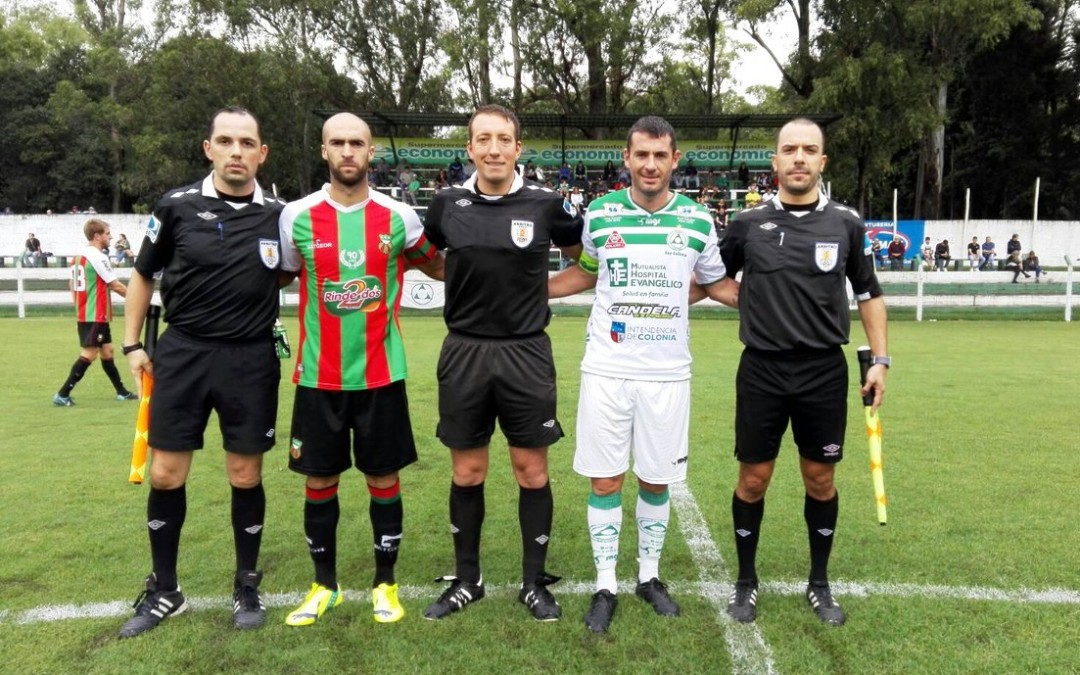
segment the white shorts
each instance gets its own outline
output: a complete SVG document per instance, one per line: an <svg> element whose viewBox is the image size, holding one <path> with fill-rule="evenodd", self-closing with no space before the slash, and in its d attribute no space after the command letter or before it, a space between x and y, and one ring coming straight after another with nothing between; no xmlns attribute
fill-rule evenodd
<svg viewBox="0 0 1080 675"><path fill-rule="evenodd" d="M691 389L689 380L664 382L618 379L582 372L576 427L576 448L573 467L577 473L592 478L611 478L628 472L631 452L634 460L634 471L638 478L648 483L663 485L685 481L688 461L688 434Z"/></svg>

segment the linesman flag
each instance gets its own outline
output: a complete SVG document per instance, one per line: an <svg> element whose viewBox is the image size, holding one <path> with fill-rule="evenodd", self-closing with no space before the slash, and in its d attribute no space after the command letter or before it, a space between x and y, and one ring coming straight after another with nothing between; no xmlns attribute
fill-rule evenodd
<svg viewBox="0 0 1080 675"><path fill-rule="evenodd" d="M887 522L887 501L885 493L883 474L882 443L882 426L877 414L872 407L874 394L871 392L863 397L866 430L868 439L871 475L873 483L878 521L881 526L885 526ZM860 368L860 382L865 386L866 376L871 364L871 351L869 346L860 346L857 351Z"/></svg>
<svg viewBox="0 0 1080 675"><path fill-rule="evenodd" d="M143 372L142 377L141 396L139 405L132 450L130 470L128 481L133 484L143 484L148 464L148 456L149 406L154 384L153 377ZM161 309L160 305L152 304L148 307L145 326L144 349L152 360L157 341Z"/></svg>

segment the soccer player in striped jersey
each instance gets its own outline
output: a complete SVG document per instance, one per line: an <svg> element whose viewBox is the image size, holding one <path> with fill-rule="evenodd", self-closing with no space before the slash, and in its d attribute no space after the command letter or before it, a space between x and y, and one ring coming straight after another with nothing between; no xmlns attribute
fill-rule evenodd
<svg viewBox="0 0 1080 675"><path fill-rule="evenodd" d="M428 241L415 211L368 186L368 170L374 155L370 127L357 116L343 112L324 122L321 154L328 164L331 181L318 191L287 206L280 219L283 273L300 275L300 341L293 381L297 385L290 441L290 469L307 476L304 527L316 578L304 602L286 617L287 625L309 626L343 600L336 572L336 534L340 511L337 494L341 474L354 465L365 474L369 493L375 564L372 596L374 621L385 623L398 621L405 613L397 597L394 569L402 536L403 507L400 495L399 470L417 460L405 389L406 363L398 315L405 269L411 264L440 279L443 258Z"/></svg>
<svg viewBox="0 0 1080 675"><path fill-rule="evenodd" d="M632 126L622 155L631 175L631 187L592 201L588 207L579 263L549 280L549 296L558 298L595 287L596 295L588 324L577 419L574 470L592 481L586 516L597 574L596 590L584 620L589 631L606 633L617 607L616 569L623 516L621 492L632 454L638 486L635 517L638 533L638 581L634 592L662 616L677 616L680 610L659 577L659 562L670 517L669 485L687 479L691 363L688 308L693 287L698 300L704 294L731 306L737 305L738 283L726 277L708 208L667 188L680 159L673 127L660 117L646 116Z"/></svg>
<svg viewBox="0 0 1080 675"><path fill-rule="evenodd" d="M122 297L126 296L126 287L113 270L105 250L111 242L110 224L100 219L90 218L83 227L88 245L75 259L71 267L71 288L76 309L81 351L62 387L53 397L53 404L60 407L72 407L74 403L70 394L92 363L100 354L102 366L116 391L116 399L121 401L138 399L137 395L125 388L115 364L110 325L113 312L111 297L112 290Z"/></svg>

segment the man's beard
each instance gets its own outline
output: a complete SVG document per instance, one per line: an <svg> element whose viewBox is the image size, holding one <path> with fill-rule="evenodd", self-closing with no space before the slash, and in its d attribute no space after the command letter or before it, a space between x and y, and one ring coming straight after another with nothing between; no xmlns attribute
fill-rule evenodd
<svg viewBox="0 0 1080 675"><path fill-rule="evenodd" d="M368 167L363 165L355 164L357 170L355 175L349 175L334 167L330 167L330 172L335 182L340 184L345 187L351 188L356 187L366 182L368 171Z"/></svg>

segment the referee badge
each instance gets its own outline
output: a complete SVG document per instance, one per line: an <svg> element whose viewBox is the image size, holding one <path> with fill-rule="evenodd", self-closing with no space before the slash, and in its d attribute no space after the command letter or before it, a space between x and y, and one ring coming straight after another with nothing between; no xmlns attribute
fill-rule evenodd
<svg viewBox="0 0 1080 675"><path fill-rule="evenodd" d="M276 269L280 263L279 246L278 240L264 239L259 239L259 249L260 257L264 265L270 269Z"/></svg>
<svg viewBox="0 0 1080 675"><path fill-rule="evenodd" d="M534 223L531 221L514 219L511 223L511 236L514 243L520 248L525 248L532 243L534 235Z"/></svg>
<svg viewBox="0 0 1080 675"><path fill-rule="evenodd" d="M836 266L839 255L839 243L831 242L816 242L815 255L815 261L817 266L821 271L826 272L832 271Z"/></svg>

